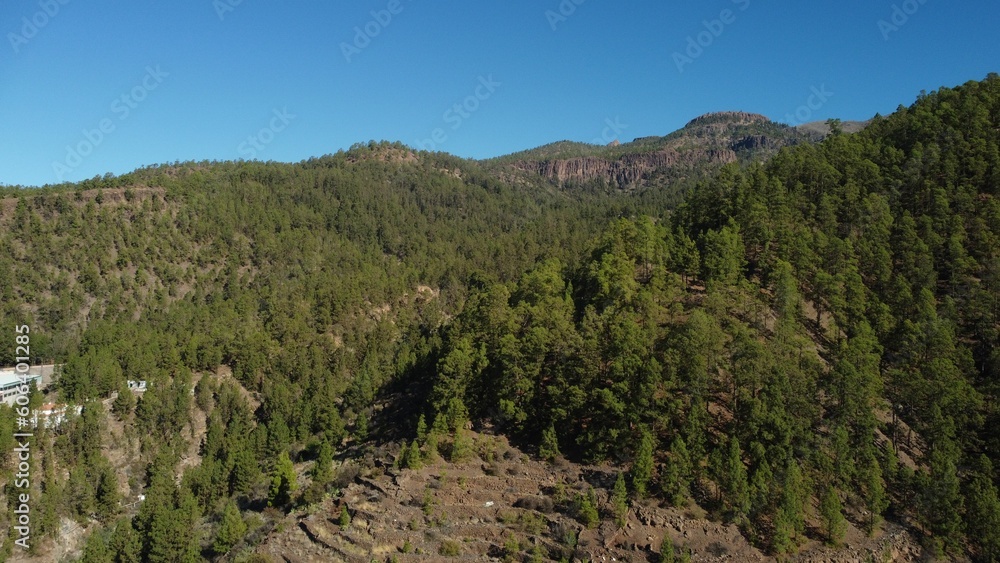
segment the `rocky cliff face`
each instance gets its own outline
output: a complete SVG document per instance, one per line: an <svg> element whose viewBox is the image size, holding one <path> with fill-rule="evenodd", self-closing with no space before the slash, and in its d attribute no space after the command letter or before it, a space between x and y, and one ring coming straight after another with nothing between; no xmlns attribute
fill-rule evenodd
<svg viewBox="0 0 1000 563"><path fill-rule="evenodd" d="M716 167L746 158L765 158L785 146L802 141L802 136L793 129L775 124L763 115L741 112L721 112L704 115L694 119L681 130L667 137L645 137L626 144L610 146L605 154L567 158L547 158L518 160L513 165L516 169L540 175L559 184L602 180L621 189L630 189L641 186L655 174L667 175L678 172L683 173Z"/></svg>
<svg viewBox="0 0 1000 563"><path fill-rule="evenodd" d="M538 174L562 184L572 181L581 182L602 179L623 189L634 187L657 171L670 168L689 168L701 164L720 165L737 161L737 155L733 150L697 149L682 152L670 149L647 153L627 154L613 160L597 157L586 157L558 160L520 162L515 165L518 169Z"/></svg>
<svg viewBox="0 0 1000 563"><path fill-rule="evenodd" d="M770 149L775 150L779 149L787 144L784 140L778 139L764 135L749 135L734 142L731 146L734 151L739 152L743 151L764 150Z"/></svg>

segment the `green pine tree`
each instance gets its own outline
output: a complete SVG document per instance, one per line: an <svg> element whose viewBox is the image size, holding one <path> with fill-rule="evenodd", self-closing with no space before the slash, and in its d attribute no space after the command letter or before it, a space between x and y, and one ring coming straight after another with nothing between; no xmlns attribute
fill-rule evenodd
<svg viewBox="0 0 1000 563"><path fill-rule="evenodd" d="M342 504L338 522L339 526L341 530L346 530L350 526L351 522L351 516L346 504Z"/></svg>
<svg viewBox="0 0 1000 563"><path fill-rule="evenodd" d="M294 466L286 452L281 452L274 469L271 474L271 483L269 491L268 502L268 506L284 506L291 502L291 496L297 489L297 480Z"/></svg>
<svg viewBox="0 0 1000 563"><path fill-rule="evenodd" d="M405 469L419 469L422 464L422 455L417 440L412 440L408 447L405 447L401 455L400 466Z"/></svg>
<svg viewBox="0 0 1000 563"><path fill-rule="evenodd" d="M577 518L585 527L590 528L596 527L600 520L596 505L596 499L593 489L589 489L586 495L578 495L576 500L577 510Z"/></svg>
<svg viewBox="0 0 1000 563"><path fill-rule="evenodd" d="M640 442L638 447L631 471L632 483L633 490L637 498L643 498L647 495L648 485L652 477L654 461L653 460L653 454L655 446L652 434L648 429L644 427L641 432Z"/></svg>
<svg viewBox="0 0 1000 563"><path fill-rule="evenodd" d="M235 502L231 500L227 503L223 512L217 533L212 545L212 549L216 554L221 555L228 553L236 544L242 540L247 531L247 527Z"/></svg>
<svg viewBox="0 0 1000 563"><path fill-rule="evenodd" d="M110 551L115 554L117 558L115 563L140 563L141 559L142 544L141 539L133 525L133 521L126 517L121 517L116 523L108 542Z"/></svg>
<svg viewBox="0 0 1000 563"><path fill-rule="evenodd" d="M419 417L416 430L416 440L422 445L426 440L428 430L425 415L421 414Z"/></svg>
<svg viewBox="0 0 1000 563"><path fill-rule="evenodd" d="M846 519L843 515L841 502L836 489L832 486L828 486L822 497L820 504L820 514L827 543L834 546L839 546L842 542L846 533L847 525Z"/></svg>
<svg viewBox="0 0 1000 563"><path fill-rule="evenodd" d="M459 428L455 434L449 461L453 463L459 463L468 460L474 455L472 439L468 431L463 428Z"/></svg>
<svg viewBox="0 0 1000 563"><path fill-rule="evenodd" d="M731 436L723 451L716 451L713 456L716 476L723 502L731 518L735 521L740 522L748 515L751 503L747 471L742 459L742 453L737 439Z"/></svg>
<svg viewBox="0 0 1000 563"><path fill-rule="evenodd" d="M691 460L683 436L676 436L670 448L670 454L664 465L660 480L662 489L670 503L674 506L682 506L685 502L690 493L690 484L692 476Z"/></svg>
<svg viewBox="0 0 1000 563"><path fill-rule="evenodd" d="M542 433L542 440L539 449L539 456L548 461L552 461L561 454L560 453L558 439L554 425L550 424Z"/></svg>
<svg viewBox="0 0 1000 563"><path fill-rule="evenodd" d="M110 550L104 529L97 529L88 536L80 563L115 563L114 553Z"/></svg>
<svg viewBox="0 0 1000 563"><path fill-rule="evenodd" d="M118 390L118 395L112 404L112 412L116 414L119 418L124 420L127 417L132 414L136 405L136 401L132 392L127 387L123 386Z"/></svg>
<svg viewBox="0 0 1000 563"><path fill-rule="evenodd" d="M975 471L968 486L966 496L967 501L966 522L967 535L976 546L979 560L991 563L1000 562L1000 500L997 488L992 481L991 477L993 473L992 465L986 456L981 456Z"/></svg>
<svg viewBox="0 0 1000 563"><path fill-rule="evenodd" d="M628 509L627 490L623 473L619 472L614 487L611 500L616 521L621 528L625 525Z"/></svg>
<svg viewBox="0 0 1000 563"><path fill-rule="evenodd" d="M659 563L675 563L675 547L669 534L664 534L660 547L659 558Z"/></svg>
<svg viewBox="0 0 1000 563"><path fill-rule="evenodd" d="M789 463L786 469L782 489L780 509L779 513L783 524L787 527L789 539L792 545L797 545L797 541L805 532L805 507L809 496L802 472L797 461L793 459Z"/></svg>
<svg viewBox="0 0 1000 563"><path fill-rule="evenodd" d="M333 479L333 449L329 442L323 440L320 444L317 460L312 469L312 475L314 482L324 484Z"/></svg>
<svg viewBox="0 0 1000 563"><path fill-rule="evenodd" d="M354 436L357 441L362 442L366 441L369 436L369 421L367 413L363 410L357 415L355 422Z"/></svg>
<svg viewBox="0 0 1000 563"><path fill-rule="evenodd" d="M960 514L963 504L957 467L954 457L957 453L946 440L942 440L930 453L930 474L921 474L921 491L920 500L923 518L932 533L941 543L946 550L957 548L962 526Z"/></svg>

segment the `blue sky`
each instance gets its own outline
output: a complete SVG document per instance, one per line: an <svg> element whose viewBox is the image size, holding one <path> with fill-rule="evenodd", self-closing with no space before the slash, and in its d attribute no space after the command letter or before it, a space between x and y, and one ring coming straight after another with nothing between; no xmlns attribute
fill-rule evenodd
<svg viewBox="0 0 1000 563"><path fill-rule="evenodd" d="M895 0L833 1L700 0L611 2L607 0L389 0L339 1L193 0L112 2L104 0L4 0L0 12L0 184L39 185L127 172L143 165L186 160L260 159L292 162L334 152L358 142L386 139L474 158L497 156L562 139L590 142L668 134L699 114L727 109L759 112L777 121L866 118L910 104L921 91L960 84L1000 70L1000 5L994 1Z"/></svg>

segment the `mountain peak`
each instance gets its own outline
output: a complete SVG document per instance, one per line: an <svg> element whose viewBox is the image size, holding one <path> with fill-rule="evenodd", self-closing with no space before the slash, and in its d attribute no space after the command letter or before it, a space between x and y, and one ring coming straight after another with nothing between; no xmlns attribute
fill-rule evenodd
<svg viewBox="0 0 1000 563"><path fill-rule="evenodd" d="M738 124L767 123L771 120L763 115L754 113L734 111L725 111L708 113L695 118L688 123L685 127L714 124L722 122Z"/></svg>

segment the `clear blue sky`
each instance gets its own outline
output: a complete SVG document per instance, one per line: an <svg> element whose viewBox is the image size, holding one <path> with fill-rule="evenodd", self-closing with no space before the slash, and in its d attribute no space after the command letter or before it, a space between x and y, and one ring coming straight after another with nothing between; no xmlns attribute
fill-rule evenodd
<svg viewBox="0 0 1000 563"><path fill-rule="evenodd" d="M295 162L369 140L396 140L474 158L496 156L563 139L582 141L667 134L701 113L728 109L758 112L783 122L810 101L809 119L864 119L911 103L921 91L960 84L1000 70L1000 5L994 0L884 0L805 2L801 0L700 0L612 2L605 0L436 0L303 0L292 2L257 0L128 0L4 0L0 14L0 184L38 185L127 172L143 165L176 161L252 158ZM677 58L701 32L702 45L679 72ZM896 13L897 29L880 28L880 19L891 24L895 5L911 14ZM833 96L811 98L814 88Z"/></svg>

